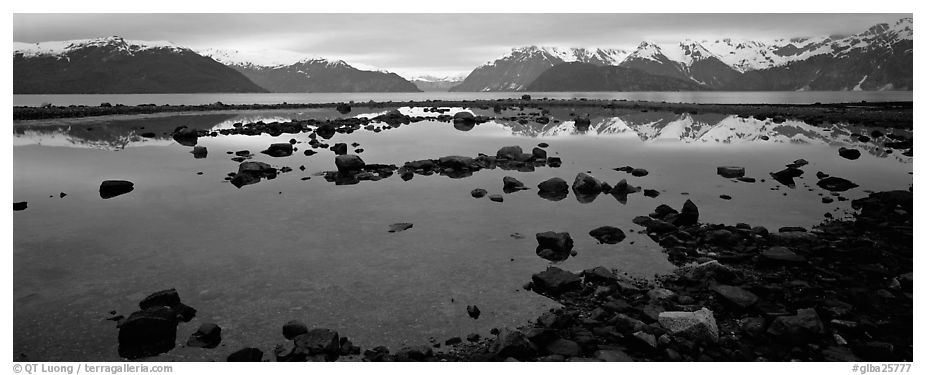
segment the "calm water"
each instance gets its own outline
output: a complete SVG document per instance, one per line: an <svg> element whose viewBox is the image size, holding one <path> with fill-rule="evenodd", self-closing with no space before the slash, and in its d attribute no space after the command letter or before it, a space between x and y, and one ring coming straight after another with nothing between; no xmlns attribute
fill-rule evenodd
<svg viewBox="0 0 926 375"><path fill-rule="evenodd" d="M152 94L72 95L14 95L14 106L39 106L47 103L57 105L98 105L103 102L128 105L149 104L198 105L219 102L227 104L329 103L334 102L398 101L455 100L495 99L520 97L524 93L502 92L455 93L450 92L423 92L419 93L278 93L256 94ZM549 92L529 93L535 98L567 99L571 98L644 100L651 101L734 104L755 104L759 103L782 104L841 103L847 102L912 101L912 91L894 91L888 92L854 91L772 92L711 92Z"/></svg>
<svg viewBox="0 0 926 375"><path fill-rule="evenodd" d="M200 310L193 322L179 325L178 342L183 342L203 322L215 322L223 328L223 344L217 349L178 348L158 359L219 360L243 346L255 346L267 352L283 340L279 327L288 320L301 319L311 326L334 328L360 346L420 344L475 332L486 335L492 327L519 326L554 304L545 298L519 288L550 263L536 256L534 233L551 230L571 232L578 255L558 265L573 272L603 264L643 278L672 270L663 252L630 221L664 203L679 208L688 197L700 207L702 222L763 225L773 229L787 225L807 226L820 222L827 211L843 217L849 202L823 203L813 175L818 170L854 181L861 186L842 194L851 199L865 195L864 190L905 189L912 184L912 158L884 152L877 142L860 143L849 134L870 132L841 125L815 127L796 121L781 123L710 114L626 113L594 119L588 132L577 132L571 121L550 124L489 122L463 132L446 123L420 122L377 133L366 131L335 135L329 142L360 143L366 163L393 163L450 155L494 154L501 146L519 145L527 151L540 142L549 142L548 153L564 159L561 168L539 168L534 172L482 170L470 177L416 176L406 183L397 176L338 187L320 177L301 179L334 168L333 153L322 149L318 155L274 158L258 153L273 142L308 141L307 134L272 137L223 136L198 140L210 150L206 159L194 159L189 150L163 134L182 124L198 128L226 128L237 122L333 117L333 113L317 110L176 116L54 126L18 126L14 132L14 201L28 201L28 210L14 213L14 359L22 353L32 360L117 360L117 328L105 319L111 309L128 316L147 293L177 287L184 302ZM584 170L613 184L625 177L631 184L661 191L656 199L633 193L623 205L609 195L581 204L570 191L569 198L554 203L536 196L536 184L556 176L570 182ZM252 159L294 171L238 189L222 179L238 167L226 152L246 149L257 155ZM769 180L750 185L716 176L716 165L744 165L748 176L763 178L799 157L811 162L793 190ZM469 191L477 187L501 194L503 176L514 176L534 189L505 195L503 204L470 197ZM586 233L602 224L621 227L629 237L618 245L600 245ZM109 178L134 181L134 192L104 201L98 196L99 183ZM853 161L839 158L836 151L841 145L861 149L862 157ZM627 165L648 169L650 175L638 178L611 169ZM484 314L476 322L465 315L466 305L477 304ZM414 222L413 229L388 234L389 223ZM154 139L137 136L148 130L159 135ZM402 108L404 113L421 114L420 109ZM352 115L375 113L357 108Z"/></svg>

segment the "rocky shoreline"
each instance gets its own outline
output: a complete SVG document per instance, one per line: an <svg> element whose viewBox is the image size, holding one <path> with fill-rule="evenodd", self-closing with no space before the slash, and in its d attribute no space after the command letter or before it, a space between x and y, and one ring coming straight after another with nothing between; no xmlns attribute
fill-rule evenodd
<svg viewBox="0 0 926 375"><path fill-rule="evenodd" d="M205 105L161 105L147 104L132 106L104 103L99 106L55 106L51 105L38 107L13 106L13 121L120 115L132 115L177 112L207 112L237 110L275 110L317 108L334 108L343 114L350 111L351 106L378 109L404 107L465 107L487 109L497 107L556 108L571 108L593 113L622 110L661 111L701 113L720 113L754 117L758 119L796 119L812 124L839 122L872 126L911 129L913 121L913 102L846 103L801 105L781 104L709 104L656 102L616 100L562 99L533 99L526 94L521 99L396 101L352 103L300 103L230 105L219 102Z"/></svg>
<svg viewBox="0 0 926 375"><path fill-rule="evenodd" d="M300 321L288 321L280 331L289 344L276 345L265 358L263 349L247 347L228 354L228 361L335 361L340 359L370 361L854 361L913 361L912 192L899 190L874 193L851 202L856 212L853 219L827 220L809 230L799 227L782 227L776 232L742 223L733 225L699 223L697 207L689 201L678 211L666 205L633 221L665 249L671 262L680 267L673 273L653 280L634 279L607 267L596 267L577 274L552 266L535 274L524 288L552 299L563 306L542 313L533 324L513 329L493 329L485 336L473 332L464 340L457 337L402 348L394 352L382 345L362 350L332 328L310 328ZM190 321L197 311L181 302L176 289L154 293L139 303L141 309L127 318L117 316L121 357L140 358L167 352L175 347L177 323ZM221 327L205 322L185 344L212 349L221 341ZM568 233L537 233L538 252L571 250L572 241ZM479 319L478 306L466 306L470 318Z"/></svg>

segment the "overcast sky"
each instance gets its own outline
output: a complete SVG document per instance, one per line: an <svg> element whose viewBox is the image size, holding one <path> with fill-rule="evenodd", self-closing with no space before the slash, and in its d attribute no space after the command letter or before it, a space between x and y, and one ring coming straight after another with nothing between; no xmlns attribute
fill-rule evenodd
<svg viewBox="0 0 926 375"><path fill-rule="evenodd" d="M501 56L513 47L528 45L634 48L643 40L658 42L724 38L765 39L854 34L882 21L891 23L910 14L13 14L13 39L19 43L91 38L114 35L140 40L165 40L190 48L282 49L372 66L406 75L419 74L445 75L469 72L475 67Z"/></svg>

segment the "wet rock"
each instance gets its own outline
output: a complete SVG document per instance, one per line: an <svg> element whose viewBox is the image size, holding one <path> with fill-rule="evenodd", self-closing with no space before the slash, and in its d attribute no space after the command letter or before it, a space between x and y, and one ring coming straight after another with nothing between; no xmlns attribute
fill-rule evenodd
<svg viewBox="0 0 926 375"><path fill-rule="evenodd" d="M535 160L543 160L547 159L547 152L541 148L536 147L532 149L532 158Z"/></svg>
<svg viewBox="0 0 926 375"><path fill-rule="evenodd" d="M697 206L689 199L684 202L683 206L681 211L673 222L674 225L679 226L689 226L698 224L699 215L699 211Z"/></svg>
<svg viewBox="0 0 926 375"><path fill-rule="evenodd" d="M28 204L28 203L24 201L22 202L14 202L13 205L13 210L16 211L21 211L26 209Z"/></svg>
<svg viewBox="0 0 926 375"><path fill-rule="evenodd" d="M546 345L545 349L548 353L556 355L561 355L565 357L571 357L578 356L581 352L581 348L576 342L562 338L558 338Z"/></svg>
<svg viewBox="0 0 926 375"><path fill-rule="evenodd" d="M749 183L755 183L756 181L756 179L751 177L739 177L735 179L738 181Z"/></svg>
<svg viewBox="0 0 926 375"><path fill-rule="evenodd" d="M643 194L645 195L643 196L654 198L658 197L660 194L657 190L649 189L644 189Z"/></svg>
<svg viewBox="0 0 926 375"><path fill-rule="evenodd" d="M492 350L498 358L514 358L518 360L527 360L537 356L537 351L533 344L528 340L522 332L514 330L504 330L499 335L493 346Z"/></svg>
<svg viewBox="0 0 926 375"><path fill-rule="evenodd" d="M260 349L254 348L243 348L231 354L227 357L227 362L261 362L263 358L263 353Z"/></svg>
<svg viewBox="0 0 926 375"><path fill-rule="evenodd" d="M471 196L475 198L481 198L487 195L487 191L485 189L477 188L478 189L473 189L471 192Z"/></svg>
<svg viewBox="0 0 926 375"><path fill-rule="evenodd" d="M305 323L297 320L292 320L283 325L282 330L282 334L287 340L291 340L300 335L308 332L308 328Z"/></svg>
<svg viewBox="0 0 926 375"><path fill-rule="evenodd" d="M505 176L503 179L503 191L506 193L510 193L522 190L528 189L522 182L514 178L515 177Z"/></svg>
<svg viewBox="0 0 926 375"><path fill-rule="evenodd" d="M214 348L220 344L221 340L221 329L218 325L211 323L203 323L191 336L187 341L186 346L191 347Z"/></svg>
<svg viewBox="0 0 926 375"><path fill-rule="evenodd" d="M552 294L557 294L571 290L577 289L581 287L581 278L577 275L571 272L555 267L551 267L544 271L532 275L533 286L534 290L546 292Z"/></svg>
<svg viewBox="0 0 926 375"><path fill-rule="evenodd" d="M132 182L121 180L106 180L101 183L99 190L100 197L103 199L107 199L111 198L128 193L134 190L134 185Z"/></svg>
<svg viewBox="0 0 926 375"><path fill-rule="evenodd" d="M852 189L859 186L848 180L842 178L830 176L822 179L817 182L818 186L829 191L835 191L840 192Z"/></svg>
<svg viewBox="0 0 926 375"><path fill-rule="evenodd" d="M858 159L861 155L860 151L855 149L851 149L843 147L838 148L838 155L846 159L853 160L854 160Z"/></svg>
<svg viewBox="0 0 926 375"><path fill-rule="evenodd" d="M547 165L552 168L557 168L561 166L562 162L561 158L557 157L548 157L547 160Z"/></svg>
<svg viewBox="0 0 926 375"><path fill-rule="evenodd" d="M638 177L642 177L648 175L649 172L645 169L639 168L635 168L630 172L632 176Z"/></svg>
<svg viewBox="0 0 926 375"><path fill-rule="evenodd" d="M574 121L575 127L577 130L582 131L587 131L590 126L591 123L589 118L577 117Z"/></svg>
<svg viewBox="0 0 926 375"><path fill-rule="evenodd" d="M473 319L478 319L481 314L481 312L477 306L473 305L468 305L467 308L467 315Z"/></svg>
<svg viewBox="0 0 926 375"><path fill-rule="evenodd" d="M776 318L769 327L767 331L769 335L786 339L796 342L801 342L822 336L825 331L824 326L817 313L813 308L807 308L798 310L796 315L784 316L780 316Z"/></svg>
<svg viewBox="0 0 926 375"><path fill-rule="evenodd" d="M157 136L156 133L150 132L144 132L139 134L141 137L148 138L154 138Z"/></svg>
<svg viewBox="0 0 926 375"><path fill-rule="evenodd" d="M413 227L413 223L395 223L390 225L389 224L389 228L388 232L391 233L399 232L404 231Z"/></svg>
<svg viewBox="0 0 926 375"><path fill-rule="evenodd" d="M324 355L326 360L330 361L335 360L340 356L340 342L338 332L332 330L321 328L315 328L304 334L297 336L293 339L295 346L294 353L304 353L309 356L318 355Z"/></svg>
<svg viewBox="0 0 926 375"><path fill-rule="evenodd" d="M645 226L648 232L653 233L659 235L667 233L676 232L678 229L678 227L670 223L657 219L653 219L646 222Z"/></svg>
<svg viewBox="0 0 926 375"><path fill-rule="evenodd" d="M777 181L782 184L793 188L795 185L794 178L801 176L804 172L802 170L795 168L789 167L785 169L777 172L775 172L770 174L771 177Z"/></svg>
<svg viewBox="0 0 926 375"><path fill-rule="evenodd" d="M530 158L530 156L524 154L520 146L506 146L498 150L496 154L496 158L501 159L509 160L522 161L526 160Z"/></svg>
<svg viewBox="0 0 926 375"><path fill-rule="evenodd" d="M640 188L632 186L627 183L626 179L621 179L614 187L614 188L610 190L610 194L617 196L625 196L640 191Z"/></svg>
<svg viewBox="0 0 926 375"><path fill-rule="evenodd" d="M711 290L715 292L728 301L740 308L747 308L755 304L759 299L759 297L752 293L740 287L727 285L718 284L711 287Z"/></svg>
<svg viewBox="0 0 926 375"><path fill-rule="evenodd" d="M596 239L600 244L616 244L624 240L626 236L622 230L618 228L609 226L603 226L592 230L589 233L589 235Z"/></svg>
<svg viewBox="0 0 926 375"><path fill-rule="evenodd" d="M438 166L445 168L449 168L457 170L462 170L477 169L474 165L475 160L473 158L464 156L445 156L438 159Z"/></svg>
<svg viewBox="0 0 926 375"><path fill-rule="evenodd" d="M330 147L329 149L337 155L346 155L347 153L347 144L345 143L336 143L336 144Z"/></svg>
<svg viewBox="0 0 926 375"><path fill-rule="evenodd" d="M727 178L736 178L745 176L745 168L736 166L721 166L717 168L717 174L721 176Z"/></svg>
<svg viewBox="0 0 926 375"><path fill-rule="evenodd" d="M564 199L568 194L568 183L564 180L560 178L554 177L538 184L538 195L545 199L553 201L558 201Z"/></svg>
<svg viewBox="0 0 926 375"><path fill-rule="evenodd" d="M293 151L293 145L287 142L285 143L276 143L272 144L265 150L260 152L273 157L286 157L292 155Z"/></svg>
<svg viewBox="0 0 926 375"><path fill-rule="evenodd" d="M503 202L504 200L503 196L498 194L491 194L487 196L491 201L498 202Z"/></svg>
<svg viewBox="0 0 926 375"><path fill-rule="evenodd" d="M797 264L806 262L805 258L795 253L786 247L780 246L775 246L766 250L761 253L761 259L767 263L778 264ZM798 232L789 232L792 233L800 233Z"/></svg>
<svg viewBox="0 0 926 375"><path fill-rule="evenodd" d="M577 173L577 175L573 183L572 188L575 193L590 194L596 194L601 193L604 185L599 179L585 173Z"/></svg>
<svg viewBox="0 0 926 375"><path fill-rule="evenodd" d="M165 306L159 306L132 313L122 324L119 328L118 340L119 344L118 352L120 357L134 359L153 356L167 352L175 348L176 331L178 323L177 314L172 308Z"/></svg>
<svg viewBox="0 0 926 375"><path fill-rule="evenodd" d="M732 198L731 196L723 194L724 195L720 195L719 198L725 200L731 200Z"/></svg>
<svg viewBox="0 0 926 375"><path fill-rule="evenodd" d="M336 106L336 110L341 114L345 114L349 113L353 110L352 109L350 105L345 103L340 103Z"/></svg>
<svg viewBox="0 0 926 375"><path fill-rule="evenodd" d="M346 174L355 173L364 169L365 163L359 156L355 155L337 155L335 159L335 164L339 173Z"/></svg>
<svg viewBox="0 0 926 375"><path fill-rule="evenodd" d="M204 146L194 146L193 150L191 152L193 155L195 159L199 159L206 158L208 154L208 149Z"/></svg>
<svg viewBox="0 0 926 375"><path fill-rule="evenodd" d="M172 138L178 143L182 145L191 147L196 145L198 140L198 131L194 129L189 128L185 126L181 126L176 128L172 134Z"/></svg>
<svg viewBox="0 0 926 375"><path fill-rule="evenodd" d="M536 248L536 254L550 261L561 261L568 258L573 248L573 241L568 232L560 232L546 231L548 232L537 233L536 237L538 244Z"/></svg>
<svg viewBox="0 0 926 375"><path fill-rule="evenodd" d="M658 321L661 326L674 335L687 338L696 341L717 343L719 340L719 331L712 311L706 308L701 309L693 312L681 311L667 311L659 314Z"/></svg>

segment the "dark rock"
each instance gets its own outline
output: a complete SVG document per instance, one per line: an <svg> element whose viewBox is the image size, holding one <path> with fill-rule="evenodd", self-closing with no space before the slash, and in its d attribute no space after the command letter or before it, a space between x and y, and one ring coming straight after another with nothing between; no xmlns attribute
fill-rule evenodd
<svg viewBox="0 0 926 375"><path fill-rule="evenodd" d="M291 340L300 335L308 332L308 328L303 322L296 320L292 320L283 325L282 330L282 334L286 339Z"/></svg>
<svg viewBox="0 0 926 375"><path fill-rule="evenodd" d="M389 356L389 349L383 346L379 346L365 351L364 351L363 355L364 357L364 361L373 362L382 362L386 361Z"/></svg>
<svg viewBox="0 0 926 375"><path fill-rule="evenodd" d="M632 176L641 177L648 175L648 171L645 169L639 168L635 168L630 172Z"/></svg>
<svg viewBox="0 0 926 375"><path fill-rule="evenodd" d="M585 173L579 173L577 175L572 186L573 191L577 193L590 194L597 194L602 192L603 184L601 181L596 178Z"/></svg>
<svg viewBox="0 0 926 375"><path fill-rule="evenodd" d="M848 180L837 177L831 177L833 176L821 179L817 183L818 186L829 191L835 191L840 192L852 189L859 186Z"/></svg>
<svg viewBox="0 0 926 375"><path fill-rule="evenodd" d="M546 345L545 349L548 353L568 357L578 356L581 352L580 346L576 342L566 339L560 338L554 340Z"/></svg>
<svg viewBox="0 0 926 375"><path fill-rule="evenodd" d="M523 151L520 146L507 146L503 147L497 151L496 156L499 159L513 160L520 161L526 160L529 156L524 155Z"/></svg>
<svg viewBox="0 0 926 375"><path fill-rule="evenodd" d="M345 143L336 143L336 144L330 147L329 149L337 155L346 155L347 153L347 144Z"/></svg>
<svg viewBox="0 0 926 375"><path fill-rule="evenodd" d="M481 314L481 312L477 306L473 305L469 305L468 307L467 305L467 314L473 319L478 319Z"/></svg>
<svg viewBox="0 0 926 375"><path fill-rule="evenodd" d="M660 194L657 190L649 189L644 189L643 194L645 195L643 196L654 198L658 197Z"/></svg>
<svg viewBox="0 0 926 375"><path fill-rule="evenodd" d="M191 147L196 145L198 140L198 131L194 129L189 128L185 126L177 127L172 134L173 139L178 143L182 145Z"/></svg>
<svg viewBox="0 0 926 375"><path fill-rule="evenodd" d="M802 170L795 168L789 167L785 169L774 173L770 173L771 177L777 181L782 184L793 188L795 185L794 178L801 176L804 172Z"/></svg>
<svg viewBox="0 0 926 375"><path fill-rule="evenodd" d="M388 232L391 233L399 232L404 231L413 227L413 223L395 223L390 225L389 224L389 228Z"/></svg>
<svg viewBox="0 0 926 375"><path fill-rule="evenodd" d="M861 155L860 151L855 149L849 149L844 147L840 147L838 150L838 155L846 159L853 160L854 160L858 159Z"/></svg>
<svg viewBox="0 0 926 375"><path fill-rule="evenodd" d="M695 341L715 343L719 341L719 331L712 311L706 308L701 309L693 312L679 311L668 311L660 313L658 319L660 325L674 335L687 338Z"/></svg>
<svg viewBox="0 0 926 375"><path fill-rule="evenodd" d="M498 202L503 202L504 200L503 196L502 196L498 194L490 194L492 195L488 195L488 197L491 201Z"/></svg>
<svg viewBox="0 0 926 375"><path fill-rule="evenodd" d="M119 328L118 340L119 344L118 352L120 357L134 359L153 356L170 351L175 347L176 337L176 331L178 323L176 312L172 308L165 306L159 306L135 312L126 319Z"/></svg>
<svg viewBox="0 0 926 375"><path fill-rule="evenodd" d="M272 144L265 150L260 152L273 157L286 157L292 155L293 151L293 145L287 142L285 143L276 143Z"/></svg>
<svg viewBox="0 0 926 375"><path fill-rule="evenodd" d="M484 189L478 188L471 191L471 196L475 198L481 198L487 195L487 191Z"/></svg>
<svg viewBox="0 0 926 375"><path fill-rule="evenodd" d="M620 350L614 349L608 350L599 350L594 353L594 357L602 361L607 362L633 362L634 360L629 355L624 352Z"/></svg>
<svg viewBox="0 0 926 375"><path fill-rule="evenodd" d="M538 147L542 148L546 148L549 147L549 144L545 142L540 142L539 144L538 142Z"/></svg>
<svg viewBox="0 0 926 375"><path fill-rule="evenodd" d="M745 168L736 166L721 166L717 168L717 174L721 176L727 178L736 178L745 176Z"/></svg>
<svg viewBox="0 0 926 375"><path fill-rule="evenodd" d="M261 362L263 358L263 353L260 349L254 348L244 348L231 354L227 358L227 362Z"/></svg>
<svg viewBox="0 0 926 375"><path fill-rule="evenodd" d="M755 304L759 299L759 297L752 293L740 287L718 284L711 287L712 290L721 296L726 300L741 308L747 308Z"/></svg>
<svg viewBox="0 0 926 375"><path fill-rule="evenodd" d="M352 109L350 105L345 103L339 103L336 107L336 109L339 113L344 114L351 113Z"/></svg>
<svg viewBox="0 0 926 375"><path fill-rule="evenodd" d="M807 308L798 310L796 315L786 316L779 316L774 320L767 330L768 334L773 336L791 340L793 342L801 342L822 336L826 330L816 311L812 308Z"/></svg>
<svg viewBox="0 0 926 375"><path fill-rule="evenodd" d="M544 271L533 275L532 276L534 290L547 292L552 294L556 294L579 288L581 287L581 278L577 275L571 272L555 267L551 267Z"/></svg>
<svg viewBox="0 0 926 375"><path fill-rule="evenodd" d="M13 210L16 211L21 211L26 209L28 204L28 203L24 201L22 202L14 202L13 205Z"/></svg>
<svg viewBox="0 0 926 375"><path fill-rule="evenodd" d="M338 155L335 159L335 164L339 172L343 174L348 174L357 172L363 170L365 163L359 156L355 155Z"/></svg>
<svg viewBox="0 0 926 375"><path fill-rule="evenodd" d="M647 221L645 225L647 229L647 231L658 235L677 231L678 227L670 223L661 220L655 219Z"/></svg>
<svg viewBox="0 0 926 375"><path fill-rule="evenodd" d="M699 212L697 207L690 199L685 201L681 211L673 222L672 224L680 227L683 226L687 226L696 225L698 221L699 216Z"/></svg>
<svg viewBox="0 0 926 375"><path fill-rule="evenodd" d="M199 159L206 158L208 154L208 149L204 146L194 146L193 150L190 152L193 154L194 158Z"/></svg>
<svg viewBox="0 0 926 375"><path fill-rule="evenodd" d="M731 200L732 198L731 196L723 194L724 195L720 195L719 198L726 200Z"/></svg>
<svg viewBox="0 0 926 375"><path fill-rule="evenodd" d="M478 342L481 338L482 337L478 334L476 333L472 333L468 335L467 334L466 340L472 342Z"/></svg>
<svg viewBox="0 0 926 375"><path fill-rule="evenodd" d="M438 159L438 165L444 168L451 168L457 170L461 170L474 169L474 164L475 160L473 158L464 156L445 156Z"/></svg>
<svg viewBox="0 0 926 375"><path fill-rule="evenodd" d="M395 353L395 360L398 362L407 362L412 361L419 362L424 361L433 356L433 351L431 347L424 345L419 346L404 347Z"/></svg>
<svg viewBox="0 0 926 375"><path fill-rule="evenodd" d="M735 179L738 181L749 183L755 183L756 181L756 179L751 177L739 177Z"/></svg>
<svg viewBox="0 0 926 375"><path fill-rule="evenodd" d="M587 131L590 126L591 123L589 118L577 117L574 121L575 127L577 130L582 131Z"/></svg>
<svg viewBox="0 0 926 375"><path fill-rule="evenodd" d="M509 193L527 189L522 182L514 178L515 177L505 176L503 179L503 190L505 193Z"/></svg>
<svg viewBox="0 0 926 375"><path fill-rule="evenodd" d="M775 246L766 250L761 253L761 258L769 263L783 263L787 264L802 263L806 262L805 258L795 253L786 247L780 246Z"/></svg>
<svg viewBox="0 0 926 375"><path fill-rule="evenodd" d="M626 179L621 179L614 187L609 193L616 196L621 195L625 196L640 191L640 188L632 186L627 183Z"/></svg>
<svg viewBox="0 0 926 375"><path fill-rule="evenodd" d="M340 344L338 332L322 328L317 328L309 331L294 338L295 349L294 352L306 353L310 356L315 355L325 355L326 360L336 360L340 354Z"/></svg>
<svg viewBox="0 0 926 375"><path fill-rule="evenodd" d="M538 244L536 251L537 255L551 261L561 261L568 258L573 247L573 241L568 232L558 232L546 231L548 232L537 233L536 237Z"/></svg>
<svg viewBox="0 0 926 375"><path fill-rule="evenodd" d="M626 236L622 230L618 228L609 226L603 226L592 230L588 234L600 242L598 243L605 244L616 244L620 242L626 238Z"/></svg>
<svg viewBox="0 0 926 375"><path fill-rule="evenodd" d="M134 190L134 185L132 182L121 180L106 180L101 183L99 190L100 197L103 199L107 199L111 198L128 193Z"/></svg>
<svg viewBox="0 0 926 375"><path fill-rule="evenodd" d="M527 360L536 356L537 351L533 344L528 340L522 332L513 330L506 330L500 333L493 347L493 351L498 358L514 358L520 360Z"/></svg>
<svg viewBox="0 0 926 375"><path fill-rule="evenodd" d="M564 180L560 178L554 177L538 184L538 195L545 199L553 201L558 201L564 199L568 194L568 183Z"/></svg>
<svg viewBox="0 0 926 375"><path fill-rule="evenodd" d="M449 339L447 339L444 344L448 346L457 345L461 343L462 343L462 339L459 337L453 337Z"/></svg>
<svg viewBox="0 0 926 375"><path fill-rule="evenodd" d="M561 166L562 162L560 157L548 157L547 160L547 165L552 168L557 168Z"/></svg>
<svg viewBox="0 0 926 375"><path fill-rule="evenodd" d="M214 348L221 342L221 329L218 325L211 323L202 323L197 331L193 333L186 343L186 346L191 347Z"/></svg>
<svg viewBox="0 0 926 375"><path fill-rule="evenodd" d="M547 155L546 151L541 148L536 147L532 149L532 158L535 160L543 160L547 159Z"/></svg>

